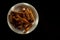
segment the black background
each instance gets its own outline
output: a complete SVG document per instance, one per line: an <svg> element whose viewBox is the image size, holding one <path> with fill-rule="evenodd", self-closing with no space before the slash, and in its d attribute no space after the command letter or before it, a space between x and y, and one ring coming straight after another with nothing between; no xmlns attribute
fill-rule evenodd
<svg viewBox="0 0 60 40"><path fill-rule="evenodd" d="M8 40L21 40L19 39L24 40L34 40L34 39L38 40L43 39L41 40L46 39L47 40L48 38L48 1L44 1L34 0L29 0L25 1L19 0L7 0L9 1L5 0L1 0L0 3L0 24L1 22L0 27L0 35L1 37L0 38ZM10 29L7 23L7 14L10 8L14 5L18 3L20 3L21 2L25 2L30 4L34 6L38 12L39 16L39 23L37 27L32 33L25 35L20 35L15 33L11 30Z"/></svg>

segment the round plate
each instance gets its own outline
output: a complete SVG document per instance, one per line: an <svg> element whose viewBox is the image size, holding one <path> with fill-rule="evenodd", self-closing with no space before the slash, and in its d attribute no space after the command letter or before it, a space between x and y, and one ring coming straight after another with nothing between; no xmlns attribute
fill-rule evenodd
<svg viewBox="0 0 60 40"><path fill-rule="evenodd" d="M39 16L37 11L31 4L25 3L18 3L16 4L10 8L10 9L7 15L7 22L11 30L15 32L15 33L22 34L26 34L30 33L37 27L39 19ZM25 33L24 32L17 29L12 26L14 25L11 25L9 18L10 13L11 11L15 11L19 10L20 5L21 6L25 6L29 8L31 8L34 13L35 17L35 20L32 27Z"/></svg>

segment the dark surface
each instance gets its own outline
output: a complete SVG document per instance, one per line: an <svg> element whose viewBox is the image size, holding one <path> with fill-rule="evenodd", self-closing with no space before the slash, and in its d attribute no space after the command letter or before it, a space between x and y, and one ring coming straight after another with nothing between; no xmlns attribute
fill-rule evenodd
<svg viewBox="0 0 60 40"><path fill-rule="evenodd" d="M15 40L21 39L21 40L33 40L33 39L36 39L39 40L42 39L43 40L43 39L48 39L48 17L47 16L48 16L48 4L47 1L37 1L37 0L34 1L34 0L31 0L30 1L28 0L28 1L15 0L15 1L11 0L10 1L8 0L8 1L7 0L2 0L0 1L0 22L1 24L0 24L0 35L1 37L0 38L3 38L4 39L4 38L7 40L14 40L15 39ZM27 35L19 35L19 34L14 33L12 30L11 31L7 23L7 14L10 8L17 3L20 3L20 2L25 2L30 4L33 5L36 9L38 11L39 14L39 23L37 27L33 32ZM6 37L6 38L5 38Z"/></svg>

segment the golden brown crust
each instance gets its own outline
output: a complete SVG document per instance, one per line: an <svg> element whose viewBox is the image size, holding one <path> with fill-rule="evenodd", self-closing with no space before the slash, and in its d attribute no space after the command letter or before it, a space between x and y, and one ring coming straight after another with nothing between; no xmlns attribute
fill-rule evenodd
<svg viewBox="0 0 60 40"><path fill-rule="evenodd" d="M20 30L24 29L25 31L24 30L25 34L32 26L33 21L34 23L34 16L32 11L30 10L32 9L27 8L21 11L22 12L11 11L11 14L9 16L11 23L13 22L13 23L16 27L17 28Z"/></svg>

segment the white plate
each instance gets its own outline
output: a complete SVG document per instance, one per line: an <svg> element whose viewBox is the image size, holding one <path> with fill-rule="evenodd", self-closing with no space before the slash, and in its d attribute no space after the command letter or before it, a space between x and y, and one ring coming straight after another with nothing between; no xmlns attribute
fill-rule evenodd
<svg viewBox="0 0 60 40"><path fill-rule="evenodd" d="M10 9L7 15L7 22L11 30L15 32L15 33L22 34L26 34L30 33L37 27L39 19L39 16L37 11L31 4L25 3L18 3L16 4L10 8ZM35 20L33 24L32 28L25 33L24 32L17 29L13 27L14 26L10 24L10 21L8 16L9 16L11 11L15 11L19 10L19 6L22 6L23 5L27 7L31 8L34 13L35 17Z"/></svg>

